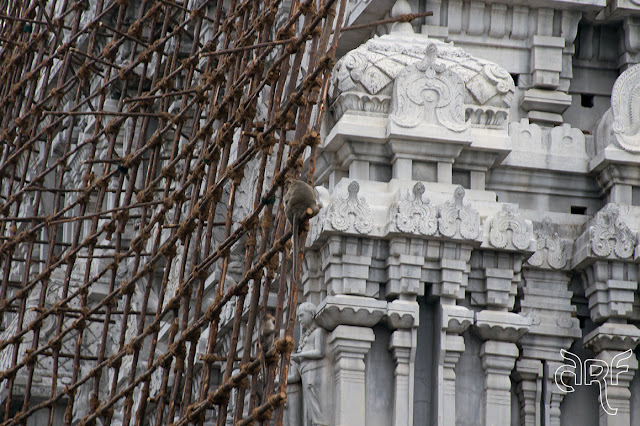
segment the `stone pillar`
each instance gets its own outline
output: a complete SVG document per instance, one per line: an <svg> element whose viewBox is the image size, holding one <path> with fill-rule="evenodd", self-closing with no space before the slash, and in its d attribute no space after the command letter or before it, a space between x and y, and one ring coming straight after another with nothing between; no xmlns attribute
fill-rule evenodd
<svg viewBox="0 0 640 426"><path fill-rule="evenodd" d="M373 331L369 328L343 325L339 325L329 336L328 341L335 361L334 370L334 402L335 412L334 425L339 426L349 426L365 423L365 368L364 357L368 352L375 338Z"/></svg>
<svg viewBox="0 0 640 426"><path fill-rule="evenodd" d="M485 372L485 382L483 400L483 424L487 426L494 425L509 425L511 422L511 382L509 377L514 366L515 361L519 354L517 346L513 343L489 340L485 342L482 347L480 354L482 361L482 365Z"/></svg>
<svg viewBox="0 0 640 426"><path fill-rule="evenodd" d="M486 342L482 345L480 355L485 375L485 380L483 400L483 425L487 426L496 425L511 425L511 383L510 376L519 355L519 351L516 344L529 329L530 325L530 320L515 313L484 310L476 314L476 324L475 329L478 335Z"/></svg>
<svg viewBox="0 0 640 426"><path fill-rule="evenodd" d="M561 426L560 419L561 414L560 405L566 394L566 389L561 383L557 383L555 377L555 373L563 363L551 361L545 364L546 370L545 368L546 391L544 397L545 410L544 419L544 425L555 426Z"/></svg>
<svg viewBox="0 0 640 426"><path fill-rule="evenodd" d="M456 379L455 368L459 359L465 348L464 338L460 336L473 322L473 311L461 306L449 305L440 305L440 320L441 328L440 345L437 374L437 426L455 426L456 422L455 415L451 414L456 412Z"/></svg>
<svg viewBox="0 0 640 426"><path fill-rule="evenodd" d="M541 398L543 367L542 362L538 360L528 359L521 359L516 364L516 370L515 375L519 382L517 386L517 392L520 404L520 424L523 426L537 426L541 424L540 402Z"/></svg>
<svg viewBox="0 0 640 426"><path fill-rule="evenodd" d="M584 337L585 346L593 350L596 355L596 360L602 361L603 365L609 366L605 370L605 378L599 377L595 380L606 380L606 392L601 391L599 396L600 406L599 426L630 426L630 400L631 394L629 386L638 368L638 362L633 350L640 340L640 329L630 324L619 324L605 323ZM585 366L584 370L588 371Z"/></svg>
<svg viewBox="0 0 640 426"><path fill-rule="evenodd" d="M392 424L395 426L413 425L413 379L415 352L414 333L410 330L395 330L391 336L389 343L389 349L395 362L394 379L394 400L393 419Z"/></svg>

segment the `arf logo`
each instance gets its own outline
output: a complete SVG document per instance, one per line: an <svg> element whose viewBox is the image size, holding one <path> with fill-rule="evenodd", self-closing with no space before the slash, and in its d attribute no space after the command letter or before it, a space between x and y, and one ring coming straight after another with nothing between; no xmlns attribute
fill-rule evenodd
<svg viewBox="0 0 640 426"><path fill-rule="evenodd" d="M630 367L622 362L632 357L632 352L630 349L617 355L613 359L610 366L607 362L597 359L589 359L582 361L579 356L569 351L561 350L561 356L566 362L555 370L554 380L559 389L564 392L570 393L575 391L574 385L576 386L597 384L599 388L601 405L604 411L609 415L613 415L617 414L618 409L610 406L607 396L607 375L612 386L618 385L618 375L628 371ZM614 368L618 371L614 376L613 372Z"/></svg>

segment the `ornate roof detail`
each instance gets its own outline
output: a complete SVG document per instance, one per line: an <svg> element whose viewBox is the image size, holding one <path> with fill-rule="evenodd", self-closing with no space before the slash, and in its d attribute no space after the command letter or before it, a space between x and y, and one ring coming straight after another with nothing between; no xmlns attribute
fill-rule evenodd
<svg viewBox="0 0 640 426"><path fill-rule="evenodd" d="M458 186L455 190L453 199L444 203L439 209L439 216L438 223L440 232L443 236L454 237L458 234L463 238L472 240L477 238L480 234L480 220L478 212L473 209L469 204L464 204L463 200L465 195L464 187Z"/></svg>
<svg viewBox="0 0 640 426"><path fill-rule="evenodd" d="M512 79L508 72L494 63L471 56L463 50L449 43L428 39L425 35L414 34L403 27L402 30L394 28L390 34L374 38L348 53L337 62L333 76L333 110L337 120L346 112L389 114L391 99L397 77L409 67L423 66L422 71L438 70L435 74L421 80L424 84L433 83L432 78L445 72L455 75L461 80L461 100L465 116L462 121L467 121L472 125L504 126L508 120L508 110L513 98L515 87Z"/></svg>
<svg viewBox="0 0 640 426"><path fill-rule="evenodd" d="M469 123L465 122L463 103L464 91L464 83L458 75L449 69L441 62L435 60L438 49L435 43L430 43L421 62L406 67L396 78L394 86L394 94L392 98L391 121L402 127L415 127L421 123L437 123L454 132L461 132L469 128Z"/></svg>
<svg viewBox="0 0 640 426"><path fill-rule="evenodd" d="M403 232L412 233L418 233L424 235L434 235L437 230L437 226L436 211L435 207L431 206L428 198L423 199L423 195L425 191L425 187L423 183L419 182L414 185L412 192L413 196L409 192L405 199L401 200L398 204L395 221L397 229Z"/></svg>
<svg viewBox="0 0 640 426"><path fill-rule="evenodd" d="M617 144L624 150L634 153L640 153L640 63L629 68L620 75L613 86L611 98L612 117L613 121L611 127Z"/></svg>
<svg viewBox="0 0 640 426"><path fill-rule="evenodd" d="M619 208L614 204L610 204L597 213L594 219L595 224L589 227L589 237L591 249L594 254L600 257L608 257L612 252L618 257L624 259L631 257L633 254L637 239L636 234L632 231L628 227L620 216Z"/></svg>
<svg viewBox="0 0 640 426"><path fill-rule="evenodd" d="M350 229L352 224L356 231L362 234L367 234L371 232L373 228L373 218L371 210L365 199L357 196L361 185L355 180L348 185L348 194L346 198L339 198L332 203L328 215L331 225L335 230L342 231L346 231Z"/></svg>
<svg viewBox="0 0 640 426"><path fill-rule="evenodd" d="M567 246L564 240L560 237L556 231L556 227L548 216L544 216L540 228L534 231L534 235L536 240L536 251L527 261L530 265L540 267L549 267L553 269L561 269L566 266L568 258L566 251Z"/></svg>
<svg viewBox="0 0 640 426"><path fill-rule="evenodd" d="M517 212L517 205L511 204L503 204L501 209L491 220L490 224L489 241L491 245L497 248L507 248L510 241L517 250L525 250L529 247L529 243L533 236L532 226Z"/></svg>

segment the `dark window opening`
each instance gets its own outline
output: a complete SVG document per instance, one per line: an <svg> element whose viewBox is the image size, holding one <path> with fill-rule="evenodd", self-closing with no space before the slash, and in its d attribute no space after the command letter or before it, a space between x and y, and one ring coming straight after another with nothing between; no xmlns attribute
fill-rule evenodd
<svg viewBox="0 0 640 426"><path fill-rule="evenodd" d="M584 215L586 215L587 207L581 206L571 206L571 214Z"/></svg>
<svg viewBox="0 0 640 426"><path fill-rule="evenodd" d="M513 80L516 87L518 86L519 78L519 74L512 73L511 76Z"/></svg>
<svg viewBox="0 0 640 426"><path fill-rule="evenodd" d="M581 105L582 107L591 108L594 106L594 95L586 94L581 94Z"/></svg>

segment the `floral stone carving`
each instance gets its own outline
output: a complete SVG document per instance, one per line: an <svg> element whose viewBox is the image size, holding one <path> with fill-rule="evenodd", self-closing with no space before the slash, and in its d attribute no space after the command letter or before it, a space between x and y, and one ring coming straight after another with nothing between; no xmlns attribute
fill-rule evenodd
<svg viewBox="0 0 640 426"><path fill-rule="evenodd" d="M636 65L631 67L621 74L616 81L612 89L611 102L613 118L612 129L616 140L619 146L627 151L635 153L640 153L640 65Z"/></svg>
<svg viewBox="0 0 640 426"><path fill-rule="evenodd" d="M553 269L561 269L565 267L567 263L566 245L564 240L559 237L554 225L549 217L545 216L542 221L541 228L534 232L534 236L536 240L536 252L527 260L530 265L539 267L548 266Z"/></svg>
<svg viewBox="0 0 640 426"><path fill-rule="evenodd" d="M399 126L411 128L423 122L439 124L454 132L461 132L468 129L469 125L465 120L465 112L463 106L465 86L461 77L447 68L442 62L436 61L438 47L432 43L427 46L426 54L421 62L407 67L396 79L392 101L392 109L391 120Z"/></svg>
<svg viewBox="0 0 640 426"><path fill-rule="evenodd" d="M439 215L438 224L440 233L444 236L453 237L458 234L463 238L472 240L478 238L480 231L480 220L478 212L473 209L469 204L464 204L463 200L465 195L464 187L459 186L455 189L453 199L444 203L439 209Z"/></svg>
<svg viewBox="0 0 640 426"><path fill-rule="evenodd" d="M347 231L353 225L357 232L363 234L367 234L371 232L373 228L373 219L371 211L365 199L357 196L361 185L355 180L348 185L348 194L346 198L340 198L332 203L328 216L330 223L335 230L342 231Z"/></svg>
<svg viewBox="0 0 640 426"><path fill-rule="evenodd" d="M414 35L393 30L390 34L374 38L343 56L338 62L332 75L332 109L337 121L348 111L353 113L370 115L389 114L390 104L394 83L407 68L424 61L426 48L435 50L432 62L436 59L439 67L443 67L450 71L463 81L462 92L464 105L463 118L468 118L469 125L478 126L500 127L508 123L509 108L513 100L515 88L512 78L506 70L491 62L473 57L453 44L427 39L421 35ZM417 97L422 95L416 92Z"/></svg>
<svg viewBox="0 0 640 426"><path fill-rule="evenodd" d="M491 220L490 224L489 241L491 245L497 248L506 248L510 241L516 249L525 250L529 247L529 242L534 234L531 227L527 222L517 211L517 206L512 204L504 204L501 209Z"/></svg>
<svg viewBox="0 0 640 426"><path fill-rule="evenodd" d="M590 245L592 252L596 255L602 257L608 257L612 252L618 257L624 259L631 257L633 254L637 239L635 233L631 231L619 215L619 208L614 204L609 204L604 209L597 213L594 219L596 223L589 228Z"/></svg>
<svg viewBox="0 0 640 426"><path fill-rule="evenodd" d="M406 199L399 202L396 217L396 226L400 231L410 233L419 233L425 235L434 235L437 229L436 209L430 205L429 199L423 199L423 195L425 191L425 187L423 183L419 182L412 188L413 195L407 194Z"/></svg>

